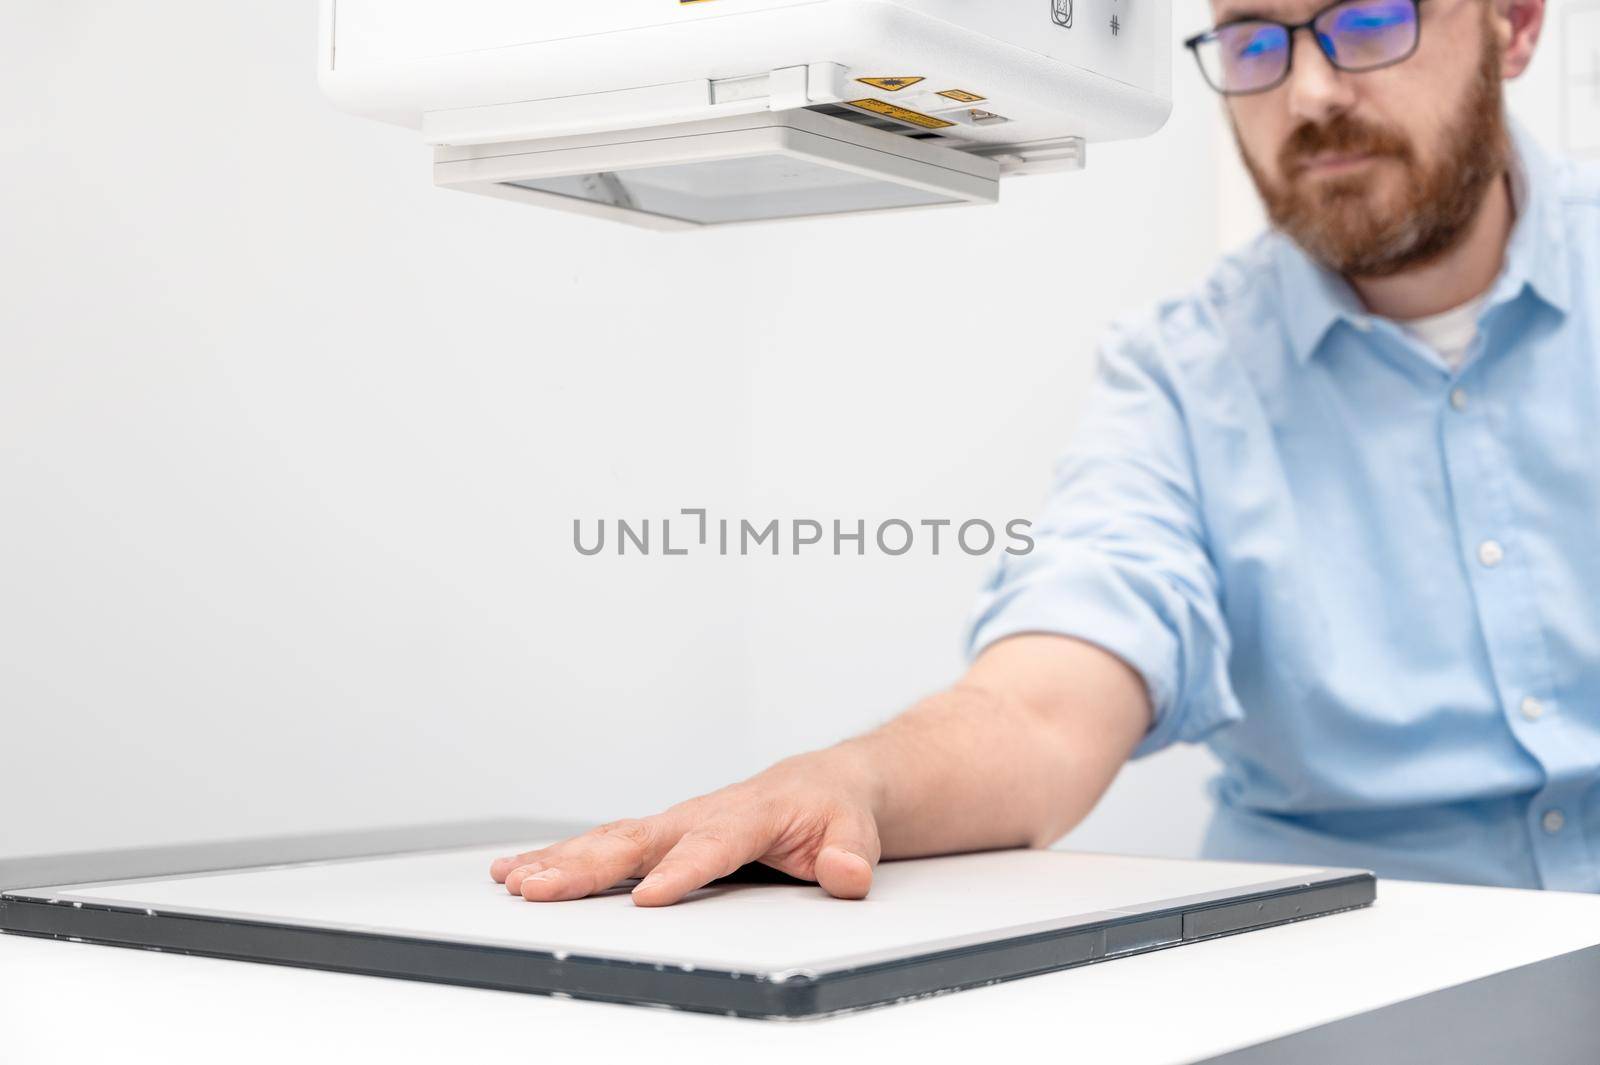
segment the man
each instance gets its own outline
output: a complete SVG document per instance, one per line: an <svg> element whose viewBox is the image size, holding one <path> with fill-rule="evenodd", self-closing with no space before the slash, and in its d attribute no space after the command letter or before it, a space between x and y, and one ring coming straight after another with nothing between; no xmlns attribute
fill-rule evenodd
<svg viewBox="0 0 1600 1065"><path fill-rule="evenodd" d="M782 762L747 782L492 865L491 876L530 901L574 899L638 876L637 903L667 905L709 881L758 860L849 899L867 895L878 859L1051 843L1085 817L1126 759L1177 742L1208 741L1223 762L1207 856L1371 867L1384 876L1600 891L1600 282L1600 175L1553 162L1505 124L1500 84L1527 67L1542 25L1542 0L1215 0L1216 28L1188 43L1225 106L1275 230L1223 264L1204 286L1106 343L1088 415L1062 465L1031 556L1005 559L982 600L970 642L977 656L962 681L866 736Z"/></svg>

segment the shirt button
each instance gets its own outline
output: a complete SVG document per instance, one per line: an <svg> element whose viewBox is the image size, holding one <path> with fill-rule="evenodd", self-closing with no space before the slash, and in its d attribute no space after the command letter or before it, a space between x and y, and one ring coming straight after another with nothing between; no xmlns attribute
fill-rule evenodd
<svg viewBox="0 0 1600 1065"><path fill-rule="evenodd" d="M1373 328L1373 324L1370 318L1362 317L1355 317L1350 319L1350 324L1357 330L1363 333L1369 333Z"/></svg>
<svg viewBox="0 0 1600 1065"><path fill-rule="evenodd" d="M1523 699L1520 705L1520 712L1525 719L1531 722L1538 721L1545 714L1545 705L1538 699L1530 696Z"/></svg>
<svg viewBox="0 0 1600 1065"><path fill-rule="evenodd" d="M1545 812L1541 821L1542 828L1547 834L1554 835L1560 833L1565 826L1565 818L1563 813L1555 808Z"/></svg>
<svg viewBox="0 0 1600 1065"><path fill-rule="evenodd" d="M1478 559L1484 567L1491 568L1498 566L1504 560L1505 554L1503 546L1498 542L1491 539L1483 542L1478 549Z"/></svg>
<svg viewBox="0 0 1600 1065"><path fill-rule="evenodd" d="M1467 408L1469 404L1468 396L1465 390L1460 388L1456 388L1450 394L1449 401L1452 408L1458 412L1464 412Z"/></svg>

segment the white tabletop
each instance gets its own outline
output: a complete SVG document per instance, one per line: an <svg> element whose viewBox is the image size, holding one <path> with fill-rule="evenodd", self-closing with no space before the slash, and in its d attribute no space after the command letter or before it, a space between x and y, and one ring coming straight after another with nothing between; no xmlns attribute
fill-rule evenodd
<svg viewBox="0 0 1600 1065"><path fill-rule="evenodd" d="M1076 1051L1075 1060L1140 1065L1177 1065L1256 1043L1439 989L1600 943L1600 896L1386 882L1372 908L842 1017L787 1023L742 1020L0 935L0 1058L46 1065L111 1057L120 1062L261 1062L347 1060L393 1063L477 1060L593 1061L624 1057L653 1061L855 1061L875 1049L909 1060L1030 1060L1042 1047Z"/></svg>

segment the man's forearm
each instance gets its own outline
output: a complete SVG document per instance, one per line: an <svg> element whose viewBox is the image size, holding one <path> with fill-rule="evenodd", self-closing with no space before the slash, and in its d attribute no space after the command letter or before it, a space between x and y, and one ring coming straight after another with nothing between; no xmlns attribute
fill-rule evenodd
<svg viewBox="0 0 1600 1065"><path fill-rule="evenodd" d="M1150 716L1143 682L1124 663L1095 646L1054 636L1023 636L994 645L959 684L922 702L877 730L840 745L832 754L856 761L871 784L884 858L897 858L1018 846L1045 846L1067 832L1088 814L1143 735Z"/></svg>
<svg viewBox="0 0 1600 1065"><path fill-rule="evenodd" d="M622 880L643 877L631 894L640 906L666 906L755 860L817 883L836 898L863 898L871 888L874 864L882 857L894 858L1051 843L1089 812L1149 725L1149 708L1142 680L1120 660L1092 645L1058 636L1022 635L998 641L983 652L960 683L868 734L825 750L787 759L749 779L680 803L651 817L610 822L574 838L496 859L489 875L526 900L545 902L580 898L608 890Z"/></svg>

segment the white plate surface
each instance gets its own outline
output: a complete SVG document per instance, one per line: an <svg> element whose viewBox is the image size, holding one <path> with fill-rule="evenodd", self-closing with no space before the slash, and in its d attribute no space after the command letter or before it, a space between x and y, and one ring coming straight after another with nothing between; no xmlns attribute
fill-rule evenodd
<svg viewBox="0 0 1600 1065"><path fill-rule="evenodd" d="M474 848L146 880L29 889L21 895L312 926L381 932L415 937L753 973L819 972L869 960L918 954L939 947L1004 938L1020 930L1070 926L1171 900L1219 892L1247 893L1252 887L1284 881L1325 879L1339 871L1280 865L1184 861L1048 851L1017 851L887 863L878 868L871 896L864 901L836 901L814 886L735 885L703 890L678 906L656 909L635 908L624 887L606 896L553 904L529 903L489 879L488 866L495 856L530 848L524 842L495 849Z"/></svg>

